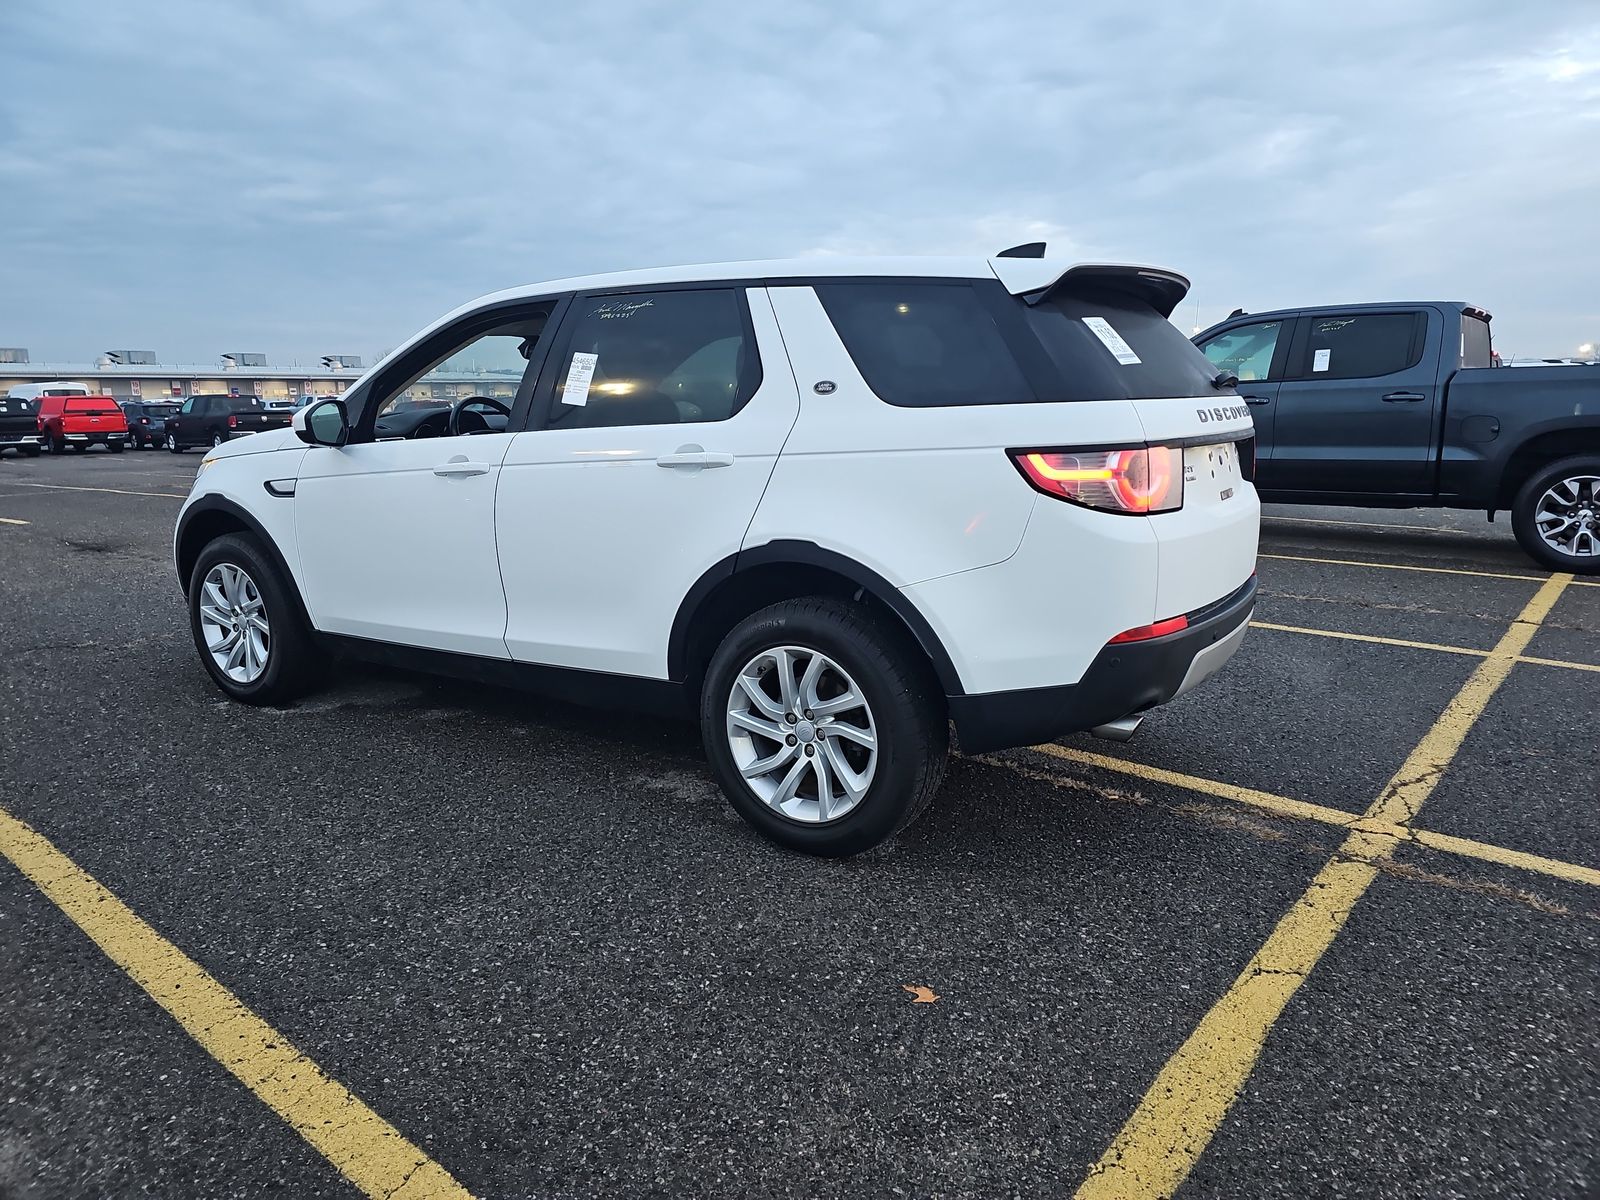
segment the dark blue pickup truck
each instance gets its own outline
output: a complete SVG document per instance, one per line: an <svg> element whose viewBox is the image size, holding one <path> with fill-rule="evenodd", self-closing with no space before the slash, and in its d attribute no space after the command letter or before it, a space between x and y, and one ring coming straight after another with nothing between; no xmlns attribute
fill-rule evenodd
<svg viewBox="0 0 1600 1200"><path fill-rule="evenodd" d="M1238 377L1238 393L1250 405L1256 428L1256 486L1263 499L1277 502L1396 507L1448 507L1511 511L1514 532L1525 551L1547 568L1590 574L1600 573L1600 366L1538 366L1494 368L1489 313L1461 302L1419 302L1294 309L1234 316L1194 337L1196 343L1221 372Z"/></svg>

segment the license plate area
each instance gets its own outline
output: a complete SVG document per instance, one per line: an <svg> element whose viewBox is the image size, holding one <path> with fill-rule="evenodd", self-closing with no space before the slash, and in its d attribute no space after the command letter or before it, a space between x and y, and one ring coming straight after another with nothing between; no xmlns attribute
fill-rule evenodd
<svg viewBox="0 0 1600 1200"><path fill-rule="evenodd" d="M1238 494L1243 478L1238 447L1233 442L1184 447L1185 504L1220 504L1231 500Z"/></svg>

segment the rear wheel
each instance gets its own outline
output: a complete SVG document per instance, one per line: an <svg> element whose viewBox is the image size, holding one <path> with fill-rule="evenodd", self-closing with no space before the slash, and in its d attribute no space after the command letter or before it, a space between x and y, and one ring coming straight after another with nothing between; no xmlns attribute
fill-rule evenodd
<svg viewBox="0 0 1600 1200"><path fill-rule="evenodd" d="M24 447L21 452L27 457L32 458L39 457L42 451L38 445Z"/></svg>
<svg viewBox="0 0 1600 1200"><path fill-rule="evenodd" d="M295 603L291 582L284 578L260 543L248 534L228 534L206 545L198 558L188 587L192 634L203 665L219 688L236 700L255 705L276 705L299 697L315 680L320 659L313 635Z"/></svg>
<svg viewBox="0 0 1600 1200"><path fill-rule="evenodd" d="M118 454L123 453L126 444L122 441L112 441L105 444L111 453Z"/></svg>
<svg viewBox="0 0 1600 1200"><path fill-rule="evenodd" d="M868 850L908 826L930 802L942 781L948 750L947 720L937 684L909 639L857 605L824 597L781 602L750 616L729 633L712 657L701 692L701 728L709 760L731 805L764 836L792 850L835 858Z"/></svg>
<svg viewBox="0 0 1600 1200"><path fill-rule="evenodd" d="M220 433L214 433L211 440L211 447L214 449L222 446L225 440Z"/></svg>
<svg viewBox="0 0 1600 1200"><path fill-rule="evenodd" d="M1520 489L1512 507L1513 530L1524 551L1548 569L1583 574L1600 574L1600 455L1586 454L1560 460L1535 473Z"/></svg>

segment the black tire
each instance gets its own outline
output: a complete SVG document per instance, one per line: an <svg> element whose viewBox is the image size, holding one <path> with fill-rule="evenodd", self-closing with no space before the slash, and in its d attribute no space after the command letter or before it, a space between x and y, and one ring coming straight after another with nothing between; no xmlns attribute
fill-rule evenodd
<svg viewBox="0 0 1600 1200"><path fill-rule="evenodd" d="M76 454L81 454L86 452L88 448L87 443L79 442L70 443L71 450Z"/></svg>
<svg viewBox="0 0 1600 1200"><path fill-rule="evenodd" d="M166 436L166 446L169 451L174 454L179 454L183 453L183 448L179 443L175 434L169 433Z"/></svg>
<svg viewBox="0 0 1600 1200"><path fill-rule="evenodd" d="M908 827L930 803L942 781L948 755L948 723L942 692L925 660L908 636L860 605L830 598L812 597L780 602L747 617L726 636L708 664L701 691L700 716L704 745L714 773L734 809L765 837L792 850L825 857L842 857L866 851ZM739 672L761 651L787 645L820 651L847 671L870 705L877 732L878 758L870 785L859 802L841 817L823 822L796 820L766 805L749 786L738 768L728 737L728 700Z"/></svg>
<svg viewBox="0 0 1600 1200"><path fill-rule="evenodd" d="M224 535L207 544L200 553L188 586L188 603L192 635L203 666L219 689L235 700L258 706L286 704L302 695L316 683L324 657L300 612L291 581L285 579L255 536L241 533ZM199 614L204 580L213 567L227 562L243 570L256 585L269 626L266 669L250 684L232 680L219 669L206 645Z"/></svg>
<svg viewBox="0 0 1600 1200"><path fill-rule="evenodd" d="M41 446L29 446L22 449L20 453L29 458L36 458L40 456L42 452Z"/></svg>
<svg viewBox="0 0 1600 1200"><path fill-rule="evenodd" d="M112 441L105 444L108 450L114 454L121 454L125 448L125 443L122 441Z"/></svg>
<svg viewBox="0 0 1600 1200"><path fill-rule="evenodd" d="M1600 477L1600 454L1589 453L1573 456L1553 463L1534 473L1520 488L1512 505L1512 527L1519 544L1530 557L1549 570L1587 575L1600 574L1600 554L1581 556L1563 552L1547 543L1537 528L1535 514L1542 498L1551 487L1564 479L1582 476ZM1587 515L1596 537L1600 537L1600 487L1591 486L1579 500L1580 513Z"/></svg>

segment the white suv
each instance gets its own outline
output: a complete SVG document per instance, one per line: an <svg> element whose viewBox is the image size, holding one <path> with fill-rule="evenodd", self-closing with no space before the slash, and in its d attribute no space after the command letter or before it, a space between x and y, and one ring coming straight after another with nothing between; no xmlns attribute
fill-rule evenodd
<svg viewBox="0 0 1600 1200"><path fill-rule="evenodd" d="M911 822L940 785L952 723L964 752L992 751L1090 728L1126 737L1141 714L1211 675L1237 648L1253 606L1259 506L1251 484L1252 420L1225 377L1167 320L1189 283L1165 269L998 259L807 260L663 269L563 280L494 294L455 310L370 369L344 396L297 411L291 428L229 443L208 453L175 531L175 557L202 663L221 689L245 703L282 704L309 686L328 651L553 692L574 699L698 713L710 763L733 806L765 835L796 850L833 856L863 851Z"/></svg>

